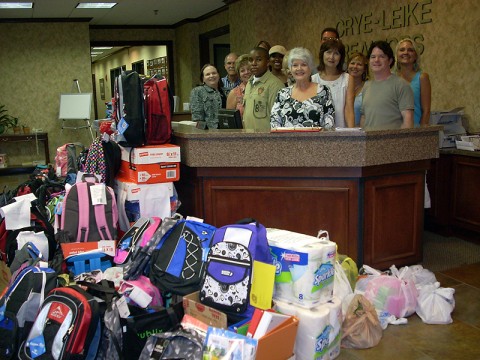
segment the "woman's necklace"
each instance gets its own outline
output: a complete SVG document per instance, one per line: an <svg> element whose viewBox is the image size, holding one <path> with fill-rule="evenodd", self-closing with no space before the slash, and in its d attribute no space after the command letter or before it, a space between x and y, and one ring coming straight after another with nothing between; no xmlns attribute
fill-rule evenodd
<svg viewBox="0 0 480 360"><path fill-rule="evenodd" d="M355 95L359 95L358 94L361 90L363 87L364 83L362 81L361 83L355 86L354 91Z"/></svg>

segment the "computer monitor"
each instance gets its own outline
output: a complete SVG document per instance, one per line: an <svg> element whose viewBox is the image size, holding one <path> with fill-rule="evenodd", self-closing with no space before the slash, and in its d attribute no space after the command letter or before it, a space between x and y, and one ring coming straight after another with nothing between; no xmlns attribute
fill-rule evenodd
<svg viewBox="0 0 480 360"><path fill-rule="evenodd" d="M242 129L243 127L241 116L239 110L227 109L219 109L218 116L218 129Z"/></svg>

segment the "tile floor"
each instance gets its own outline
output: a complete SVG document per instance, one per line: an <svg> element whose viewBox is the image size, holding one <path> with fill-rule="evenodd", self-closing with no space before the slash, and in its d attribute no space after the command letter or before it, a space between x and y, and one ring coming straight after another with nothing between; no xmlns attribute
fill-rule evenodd
<svg viewBox="0 0 480 360"><path fill-rule="evenodd" d="M389 325L384 332L381 342L375 348L359 350L342 349L338 360L357 360L361 359L376 360L389 359L427 360L454 359L469 360L480 359L480 262L452 269L434 273L442 287L453 287L455 291L455 298L456 306L452 315L454 323L446 325L432 325L424 324L418 316L414 315L408 318L408 325Z"/></svg>

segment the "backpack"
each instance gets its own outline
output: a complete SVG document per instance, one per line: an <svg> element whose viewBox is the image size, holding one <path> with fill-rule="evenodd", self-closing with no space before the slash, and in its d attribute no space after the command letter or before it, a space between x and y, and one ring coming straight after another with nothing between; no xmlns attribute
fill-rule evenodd
<svg viewBox="0 0 480 360"><path fill-rule="evenodd" d="M31 232L35 233L44 232L46 238L48 242L48 254L43 254L43 260L50 260L53 258L57 245L54 236L54 228L50 223L36 207L32 206L30 210L30 216L31 226L18 229L5 231L4 235L0 238L0 246L3 246L3 236L5 240L5 247L0 250L5 252L5 262L10 267L16 255L16 251L19 250L17 239L20 233L25 232ZM3 225L0 227L0 231Z"/></svg>
<svg viewBox="0 0 480 360"><path fill-rule="evenodd" d="M119 170L121 162L121 150L117 143L113 141L103 141L101 137L97 137L90 146L85 160L84 169L86 173L93 174L97 174L101 176L101 181L111 187L114 187L114 180Z"/></svg>
<svg viewBox="0 0 480 360"><path fill-rule="evenodd" d="M87 182L80 182L73 185L66 193L62 205L62 212L60 222L60 230L67 232L72 237L75 242L95 241L104 240L112 240L116 239L118 218L118 213L115 196L112 188L106 185ZM101 185L105 187L106 204L92 204L92 195L91 188L96 185Z"/></svg>
<svg viewBox="0 0 480 360"><path fill-rule="evenodd" d="M83 144L79 143L67 143L57 148L56 152L55 161L56 176L61 177L65 177L69 173L77 173L78 169L76 148L77 146L84 150Z"/></svg>
<svg viewBox="0 0 480 360"><path fill-rule="evenodd" d="M19 359L56 359L60 360L67 359L95 359L99 346L101 331L101 311L97 302L93 296L78 286L54 288L45 299L37 315L34 323L25 341L21 344L18 354Z"/></svg>
<svg viewBox="0 0 480 360"><path fill-rule="evenodd" d="M172 116L173 102L173 96L166 80L163 76L162 78L153 77L144 83L145 107L145 116L146 122L145 126L146 138L146 145L158 145L168 143L170 142L172 134L171 120Z"/></svg>
<svg viewBox="0 0 480 360"><path fill-rule="evenodd" d="M115 79L114 94L115 101L113 103L115 107L115 112L116 126L118 131L117 140L120 145L128 147L135 147L145 145L145 127L144 104L144 94L142 82L138 73L134 71L124 71Z"/></svg>
<svg viewBox="0 0 480 360"><path fill-rule="evenodd" d="M4 294L0 299L0 359L12 359L16 353L18 345L25 339L35 319L37 312L49 291L55 287L57 275L52 269L35 266L26 266L15 273L12 278Z"/></svg>
<svg viewBox="0 0 480 360"><path fill-rule="evenodd" d="M184 220L182 219L166 233L152 254L150 270L149 276L153 284L162 291L184 296L198 290L204 269L205 254L207 253L211 241L216 228L211 225L191 220Z"/></svg>
<svg viewBox="0 0 480 360"><path fill-rule="evenodd" d="M154 250L160 242L167 232L169 232L172 227L176 225L178 221L182 218L180 214L176 214L172 217L165 217L155 232L145 244L132 254L131 260L124 265L123 270L123 280L137 280L142 274L149 275L151 257Z"/></svg>
<svg viewBox="0 0 480 360"><path fill-rule="evenodd" d="M250 293L252 278L253 261L255 260L273 265L273 260L267 240L265 227L252 219L245 219L236 224L228 225L218 228L216 231L207 257L205 275L202 281L199 297L202 303L222 311L230 315L252 316L254 308L250 304ZM246 224L251 220L255 221Z"/></svg>
<svg viewBox="0 0 480 360"><path fill-rule="evenodd" d="M203 358L203 339L195 330L179 329L175 331L156 334L148 338L139 358L139 360L162 359L177 359L179 354L181 354L181 358L187 360L197 360Z"/></svg>

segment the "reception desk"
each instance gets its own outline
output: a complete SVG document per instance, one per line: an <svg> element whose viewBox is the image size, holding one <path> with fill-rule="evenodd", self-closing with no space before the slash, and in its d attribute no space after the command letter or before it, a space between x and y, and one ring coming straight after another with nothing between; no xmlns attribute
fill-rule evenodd
<svg viewBox="0 0 480 360"><path fill-rule="evenodd" d="M268 227L275 227L317 236L318 230L327 230L332 241L338 243L338 252L351 256L359 263L383 269L393 264L400 266L417 263L422 260L422 244L425 171L429 169L431 158L438 158L438 126L416 129L377 131L335 131L276 133L241 130L199 130L192 126L175 125L173 142L181 147L182 167L180 181L176 184L182 206L178 211L185 215L195 215L216 226L221 226L246 217L253 217Z"/></svg>

